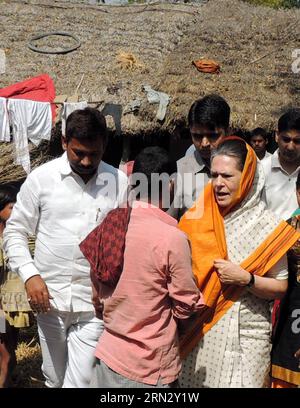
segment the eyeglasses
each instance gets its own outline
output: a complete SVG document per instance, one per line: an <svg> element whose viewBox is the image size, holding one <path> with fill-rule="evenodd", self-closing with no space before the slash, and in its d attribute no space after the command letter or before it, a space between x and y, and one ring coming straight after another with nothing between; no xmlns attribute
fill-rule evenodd
<svg viewBox="0 0 300 408"><path fill-rule="evenodd" d="M294 138L294 139L288 136L282 135L280 136L281 140L285 143L289 143L292 142L296 145L300 145L300 138Z"/></svg>
<svg viewBox="0 0 300 408"><path fill-rule="evenodd" d="M191 133L192 137L197 140L202 140L205 136L210 142L215 141L222 135L220 132L212 132L208 133L204 132L206 133Z"/></svg>

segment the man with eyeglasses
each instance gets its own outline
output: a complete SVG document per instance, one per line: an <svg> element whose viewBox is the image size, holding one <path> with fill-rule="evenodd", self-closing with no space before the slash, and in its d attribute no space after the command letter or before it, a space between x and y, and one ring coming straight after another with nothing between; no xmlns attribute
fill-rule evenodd
<svg viewBox="0 0 300 408"><path fill-rule="evenodd" d="M192 139L194 150L190 155L184 157L177 161L177 172L175 198L168 213L179 220L182 215L191 207L211 177L210 174L210 159L211 149L224 137L228 134L230 115L230 108L227 102L220 96L216 94L210 94L194 102L191 107L188 114L188 123Z"/></svg>
<svg viewBox="0 0 300 408"><path fill-rule="evenodd" d="M264 197L268 208L270 209L285 220L289 219L294 211L298 208L296 197L296 182L300 167L300 109L290 109L280 117L278 124L278 130L275 139L278 145L278 148L273 155L265 159L262 163L264 169L266 180L265 184Z"/></svg>

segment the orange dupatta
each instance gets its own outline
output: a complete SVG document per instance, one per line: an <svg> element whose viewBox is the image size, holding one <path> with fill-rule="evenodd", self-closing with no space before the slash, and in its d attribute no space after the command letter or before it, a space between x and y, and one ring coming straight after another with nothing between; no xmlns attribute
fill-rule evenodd
<svg viewBox="0 0 300 408"><path fill-rule="evenodd" d="M237 286L221 284L217 274L213 267L214 260L218 258L227 259L227 251L223 217L246 198L251 189L255 175L257 159L255 153L251 147L246 144L248 152L241 178L240 187L234 201L231 206L221 213L215 199L211 182L206 186L196 204L184 214L179 223L179 228L186 233L191 243L193 271L199 288L204 296L205 303L208 307L193 320L190 328L181 339L181 353L183 358L194 348L199 341L219 320L239 298L245 288ZM300 235L283 220L275 229L258 247L250 256L241 263L241 267L249 272L262 277L287 251L297 240ZM203 211L203 217L196 217L199 209ZM235 137L225 139L240 139Z"/></svg>

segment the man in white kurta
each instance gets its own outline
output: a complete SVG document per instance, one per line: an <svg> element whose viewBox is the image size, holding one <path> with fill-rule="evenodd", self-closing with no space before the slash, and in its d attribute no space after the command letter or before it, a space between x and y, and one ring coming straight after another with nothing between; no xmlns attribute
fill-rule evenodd
<svg viewBox="0 0 300 408"><path fill-rule="evenodd" d="M278 148L272 156L266 158L262 163L265 175L265 186L263 196L268 208L285 220L289 219L298 207L296 196L296 182L300 167L300 109L291 109L280 117L278 124L278 131L276 134L276 141L278 144Z"/></svg>
<svg viewBox="0 0 300 408"><path fill-rule="evenodd" d="M94 350L103 328L102 321L95 317L91 298L90 267L79 248L79 244L88 233L100 223L108 212L124 201L127 189L127 178L123 173L102 161L107 138L105 119L101 113L92 108L74 112L68 117L66 135L62 140L63 147L66 151L62 156L35 169L25 181L17 198L17 202L4 234L4 245L10 261L11 268L18 273L24 281L32 309L37 313L38 327L43 358L42 368L48 387L88 387L94 365ZM36 245L34 261L30 255L27 242L27 234L36 234Z"/></svg>
<svg viewBox="0 0 300 408"><path fill-rule="evenodd" d="M296 182L299 170L300 170L300 159L299 161L299 165L293 172L289 174L280 163L279 156L280 152L277 149L274 154L262 161L262 164L265 172L266 180L264 196L267 204L268 209L270 209L275 213L285 220L289 219L298 206L296 198Z"/></svg>

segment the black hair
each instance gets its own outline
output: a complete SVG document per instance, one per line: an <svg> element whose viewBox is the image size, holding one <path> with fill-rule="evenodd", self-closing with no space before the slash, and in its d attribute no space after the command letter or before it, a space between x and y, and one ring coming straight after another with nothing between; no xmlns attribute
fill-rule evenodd
<svg viewBox="0 0 300 408"><path fill-rule="evenodd" d="M289 110L279 118L278 125L278 129L279 133L287 131L294 130L300 131L300 109L296 108L294 108Z"/></svg>
<svg viewBox="0 0 300 408"><path fill-rule="evenodd" d="M216 127L225 128L223 129L227 130L229 126L230 116L230 108L228 104L225 99L220 96L216 94L209 94L202 98L195 101L192 105L189 111L188 116L188 121L189 127L196 125L204 126L211 130L215 130Z"/></svg>
<svg viewBox="0 0 300 408"><path fill-rule="evenodd" d="M299 190L300 188L300 172L298 172L298 174L296 182L296 189Z"/></svg>
<svg viewBox="0 0 300 408"><path fill-rule="evenodd" d="M256 128L251 132L249 140L250 139L251 141L251 138L255 136L259 136L263 137L265 141L268 141L268 135L265 129L261 128L262 127L258 127Z"/></svg>
<svg viewBox="0 0 300 408"><path fill-rule="evenodd" d="M140 173L146 176L148 183L148 198L151 194L151 186L153 181L152 174L160 175L164 173L170 176L175 173L177 169L175 161L170 160L168 154L166 150L157 146L152 147L148 147L142 150L137 156L134 161L133 170L132 174Z"/></svg>
<svg viewBox="0 0 300 408"><path fill-rule="evenodd" d="M212 161L214 157L221 155L233 157L237 159L238 163L238 167L240 171L243 171L244 166L246 159L248 151L247 152L246 142L242 140L235 139L227 140L226 139L220 143L216 148L212 150L211 157L211 161Z"/></svg>
<svg viewBox="0 0 300 408"><path fill-rule="evenodd" d="M101 137L105 146L106 146L108 137L107 132L107 128L105 116L98 110L94 108L87 107L87 108L80 110L76 110L70 114L67 118L66 125L66 134L65 136L68 143L73 137L79 140L87 140L91 141Z"/></svg>
<svg viewBox="0 0 300 408"><path fill-rule="evenodd" d="M7 185L0 185L0 211L2 211L8 203L15 203L18 191L18 189L13 185L5 184Z"/></svg>

